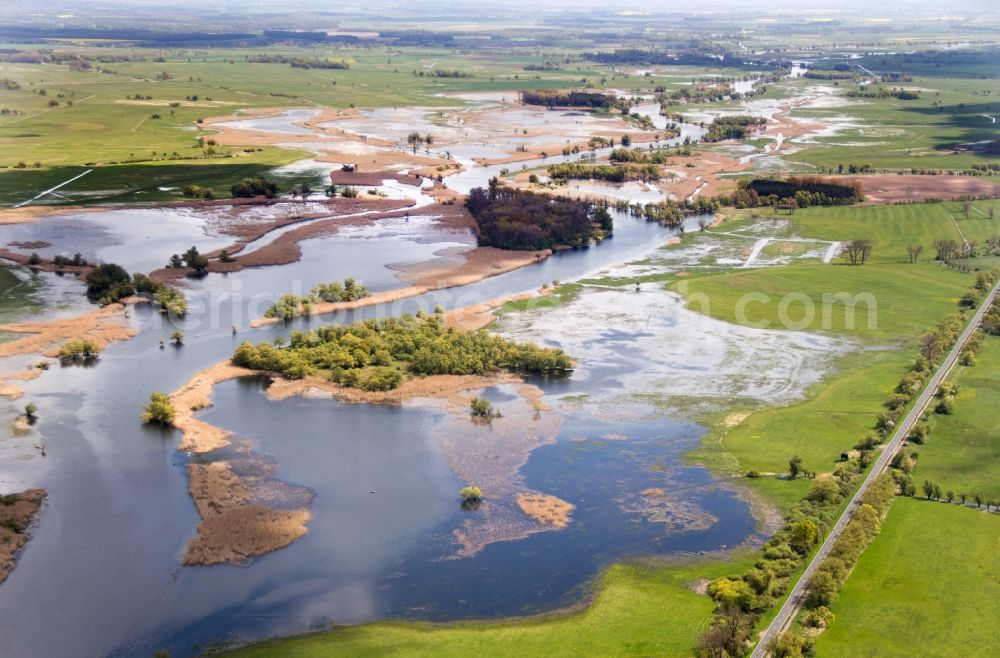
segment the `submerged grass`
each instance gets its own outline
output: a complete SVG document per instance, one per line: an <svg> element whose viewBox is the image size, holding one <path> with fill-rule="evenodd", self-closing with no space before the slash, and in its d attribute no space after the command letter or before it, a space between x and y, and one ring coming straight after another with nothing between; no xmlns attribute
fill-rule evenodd
<svg viewBox="0 0 1000 658"><path fill-rule="evenodd" d="M731 560L693 560L663 567L619 563L610 567L598 578L593 603L581 611L497 622L464 622L441 624L414 622L382 622L342 628L305 636L266 642L235 651L230 655L251 658L283 654L303 657L335 655L344 656L392 655L397 656L463 656L478 655L501 656L689 656L697 637L709 624L714 603L709 597L695 593L691 585L696 581L738 573L753 562L753 555L742 554Z"/></svg>

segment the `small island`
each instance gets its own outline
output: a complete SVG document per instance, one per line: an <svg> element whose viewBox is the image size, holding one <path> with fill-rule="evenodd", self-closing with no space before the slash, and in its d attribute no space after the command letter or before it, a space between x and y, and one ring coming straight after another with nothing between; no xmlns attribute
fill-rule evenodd
<svg viewBox="0 0 1000 658"><path fill-rule="evenodd" d="M329 325L310 331L292 331L288 346L267 343L253 344L245 342L238 346L232 358L233 364L253 370L277 374L287 379L299 379L317 375L347 387L371 391L388 391L396 388L408 379L434 375L482 375L503 370L528 373L563 374L573 370L572 360L561 350L517 342L493 335L484 330L467 331L447 326L441 314L427 315L417 314L379 320L369 320L348 325Z"/></svg>
<svg viewBox="0 0 1000 658"><path fill-rule="evenodd" d="M501 187L494 178L487 189L477 188L471 189L465 205L477 224L478 245L510 250L536 250L586 246L593 242L600 242L613 232L613 220L606 208L584 201L545 195L523 190Z"/></svg>

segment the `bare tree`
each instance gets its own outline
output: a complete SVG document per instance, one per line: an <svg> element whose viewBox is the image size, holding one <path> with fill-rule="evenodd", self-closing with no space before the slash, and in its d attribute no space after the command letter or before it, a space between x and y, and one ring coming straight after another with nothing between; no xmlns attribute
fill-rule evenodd
<svg viewBox="0 0 1000 658"><path fill-rule="evenodd" d="M844 249L845 256L849 261L851 265L863 265L870 256L873 246L872 242L868 240L860 240L856 239L845 244Z"/></svg>
<svg viewBox="0 0 1000 658"><path fill-rule="evenodd" d="M962 209L966 220L970 218L970 213L972 206L971 201L965 200L962 205Z"/></svg>
<svg viewBox="0 0 1000 658"><path fill-rule="evenodd" d="M931 362L935 361L940 354L941 348L939 341L936 335L932 333L928 333L921 337L921 347L920 351L922 356Z"/></svg>
<svg viewBox="0 0 1000 658"><path fill-rule="evenodd" d="M959 250L959 246L957 242L953 240L936 240L933 244L936 251L936 260L943 261L951 260Z"/></svg>
<svg viewBox="0 0 1000 658"><path fill-rule="evenodd" d="M911 244L907 246L907 252L909 256L909 263L916 263L923 250L923 245L917 244Z"/></svg>

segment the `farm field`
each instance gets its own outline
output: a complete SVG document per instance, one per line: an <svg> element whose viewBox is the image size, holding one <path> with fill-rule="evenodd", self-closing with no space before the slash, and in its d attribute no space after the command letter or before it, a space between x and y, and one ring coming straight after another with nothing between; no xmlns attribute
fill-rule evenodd
<svg viewBox="0 0 1000 658"><path fill-rule="evenodd" d="M830 607L836 618L816 640L815 656L911 656L916 646L924 656L981 656L993 642L989 625L981 622L998 615L1000 561L993 547L1000 532L1000 520L994 515L941 503L902 498L895 501L878 535L859 561L839 597Z"/></svg>

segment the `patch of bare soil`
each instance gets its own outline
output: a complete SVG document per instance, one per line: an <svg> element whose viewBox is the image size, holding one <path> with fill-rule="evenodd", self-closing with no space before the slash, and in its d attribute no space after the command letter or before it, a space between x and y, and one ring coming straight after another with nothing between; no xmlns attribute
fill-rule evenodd
<svg viewBox="0 0 1000 658"><path fill-rule="evenodd" d="M42 489L33 489L2 497L0 501L0 584L4 581L15 566L18 552L30 538L28 531L37 514L46 495L46 491Z"/></svg>
<svg viewBox="0 0 1000 658"><path fill-rule="evenodd" d="M844 180L860 183L868 204L889 204L898 202L921 201L929 198L952 199L962 196L993 195L998 188L995 182L975 176L947 175L872 175L844 177Z"/></svg>
<svg viewBox="0 0 1000 658"><path fill-rule="evenodd" d="M576 506L554 496L538 493L518 493L517 498L517 504L524 513L540 523L550 525L557 529L565 528L571 520L571 514Z"/></svg>
<svg viewBox="0 0 1000 658"><path fill-rule="evenodd" d="M336 185L361 186L377 186L382 185L384 180L394 180L403 184L418 186L422 183L422 176L413 174L403 174L395 171L385 170L378 170L374 171L334 171L330 173L331 182Z"/></svg>

